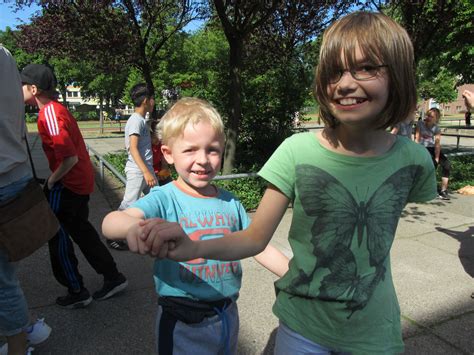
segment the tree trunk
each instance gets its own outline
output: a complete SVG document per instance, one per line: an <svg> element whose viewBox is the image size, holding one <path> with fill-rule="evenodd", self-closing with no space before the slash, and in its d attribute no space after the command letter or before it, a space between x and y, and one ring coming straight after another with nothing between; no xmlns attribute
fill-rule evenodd
<svg viewBox="0 0 474 355"><path fill-rule="evenodd" d="M99 133L102 134L104 133L104 125L103 108L103 98L101 94L99 97L99 114L100 126Z"/></svg>
<svg viewBox="0 0 474 355"><path fill-rule="evenodd" d="M230 99L229 97L230 111L227 129L227 136L224 159L223 174L230 174L235 165L236 148L239 131L239 128L242 114L241 99L242 88L241 79L243 48L243 38L235 38L229 40L230 50L229 64L230 70L230 85L229 89Z"/></svg>
<svg viewBox="0 0 474 355"><path fill-rule="evenodd" d="M67 90L65 86L61 86L61 94L63 101L64 106L67 108L68 108L67 94Z"/></svg>

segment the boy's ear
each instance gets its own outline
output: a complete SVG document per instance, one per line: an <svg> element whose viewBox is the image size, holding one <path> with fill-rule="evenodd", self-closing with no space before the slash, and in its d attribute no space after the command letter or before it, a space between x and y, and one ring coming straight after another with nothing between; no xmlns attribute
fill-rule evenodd
<svg viewBox="0 0 474 355"><path fill-rule="evenodd" d="M171 147L167 145L163 145L161 146L161 150L162 152L164 157L168 164L172 164L174 163L172 155Z"/></svg>

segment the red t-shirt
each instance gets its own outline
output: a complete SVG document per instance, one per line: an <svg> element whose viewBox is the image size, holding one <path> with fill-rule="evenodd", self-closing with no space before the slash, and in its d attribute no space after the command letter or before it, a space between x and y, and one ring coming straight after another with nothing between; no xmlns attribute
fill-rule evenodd
<svg viewBox="0 0 474 355"><path fill-rule="evenodd" d="M153 166L155 174L156 175L158 176L159 171L162 169L161 165L162 165L161 161L163 156L161 149L161 143L157 143L159 144L152 144L153 162Z"/></svg>
<svg viewBox="0 0 474 355"><path fill-rule="evenodd" d="M37 123L38 127L38 131L42 140L43 148L49 163L50 170L55 171L64 159L73 156L78 156L78 162L73 167L61 180L62 184L67 188L75 193L83 195L87 195L93 192L94 186L94 174L89 155L86 149L85 143L76 121L67 109L61 104L56 101L51 101L40 110Z"/></svg>

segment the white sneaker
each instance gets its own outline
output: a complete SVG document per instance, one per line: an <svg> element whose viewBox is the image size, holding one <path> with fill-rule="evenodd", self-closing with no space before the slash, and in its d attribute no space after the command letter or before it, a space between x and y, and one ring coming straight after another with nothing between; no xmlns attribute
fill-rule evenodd
<svg viewBox="0 0 474 355"><path fill-rule="evenodd" d="M45 341L49 336L51 332L51 327L44 322L44 318L40 319L37 319L35 323L31 325L24 329L27 335L28 345L36 345L41 343ZM8 355L8 344L4 344L0 349L0 355ZM29 355L35 349L29 346L26 354Z"/></svg>
<svg viewBox="0 0 474 355"><path fill-rule="evenodd" d="M52 328L44 322L44 318L40 318L42 319L37 319L35 323L27 327L25 331L27 334L27 339L30 345L36 345L41 343L45 341L49 336L51 332Z"/></svg>

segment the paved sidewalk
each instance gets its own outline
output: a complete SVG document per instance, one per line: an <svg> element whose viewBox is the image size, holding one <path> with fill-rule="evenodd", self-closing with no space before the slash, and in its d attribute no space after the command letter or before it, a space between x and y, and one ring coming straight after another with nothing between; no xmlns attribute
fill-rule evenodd
<svg viewBox="0 0 474 355"><path fill-rule="evenodd" d="M407 354L474 354L474 300L470 296L474 288L474 198L453 193L451 201L436 200L425 205L409 204L403 214L391 254L393 276L398 294L402 315L402 322ZM128 278L130 285L126 292L112 299L100 302L93 302L88 308L79 310L63 310L54 305L55 298L65 292L53 278L49 262L47 247L45 246L19 264L19 276L33 315L44 317L53 328L53 333L46 343L36 346L35 354L152 354L154 346L154 324L156 301L152 279L152 259L127 252L111 251L120 269ZM270 311L274 298L273 276L250 258L243 261L244 279L239 302L241 321L239 345L239 354L271 354L277 320ZM97 188L90 201L91 219L98 229L105 214L111 210L102 193ZM291 252L286 237L292 215L289 208L271 242L291 257ZM48 168L38 139L32 134L30 141L40 178L48 176ZM92 292L101 287L102 280L95 273L81 255L80 266L87 286ZM102 145L108 151L120 149L120 140L114 146L111 139L96 140L94 148L102 154ZM86 140L91 145L93 140Z"/></svg>

